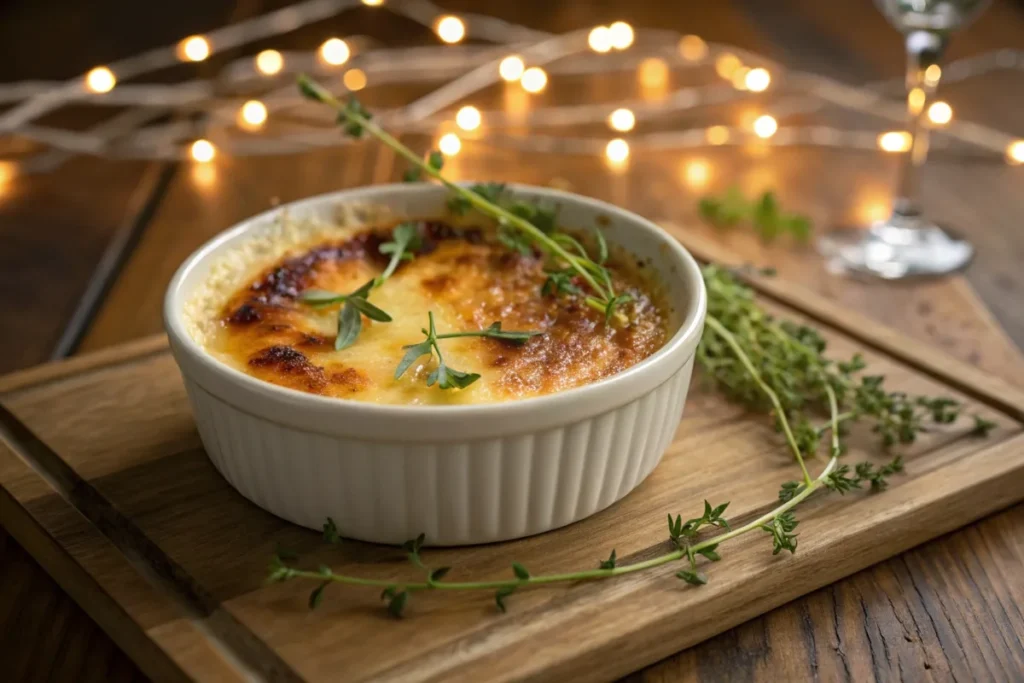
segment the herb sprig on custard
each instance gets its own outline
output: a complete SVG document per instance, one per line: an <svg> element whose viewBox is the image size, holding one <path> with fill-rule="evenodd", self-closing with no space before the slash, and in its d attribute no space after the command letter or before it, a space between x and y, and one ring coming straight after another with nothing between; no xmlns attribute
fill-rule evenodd
<svg viewBox="0 0 1024 683"><path fill-rule="evenodd" d="M606 321L627 324L629 320L620 308L631 299L628 294L616 292L607 268L602 263L588 256L585 249L577 249L563 236L554 235L553 222L549 227L543 220L545 215L538 217L536 207L524 202L504 206L497 195L485 191L486 186L465 187L451 182L441 174L440 157L432 154L425 160L372 121L371 113L353 96L342 101L307 76L300 75L298 81L300 92L307 98L328 105L337 112L337 121L347 135L356 138L368 133L386 145L411 164L413 172L406 174L408 179L417 179L425 175L436 179L452 192L452 206L464 212L472 208L495 220L503 243L518 249L537 250L548 257L557 271L569 270L582 286L577 287L586 305L605 314ZM568 289L557 287L552 291L569 294Z"/></svg>

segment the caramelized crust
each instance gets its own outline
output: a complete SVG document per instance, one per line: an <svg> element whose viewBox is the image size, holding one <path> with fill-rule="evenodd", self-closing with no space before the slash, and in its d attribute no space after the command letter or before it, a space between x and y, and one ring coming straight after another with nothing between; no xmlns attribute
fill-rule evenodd
<svg viewBox="0 0 1024 683"><path fill-rule="evenodd" d="M634 301L625 308L631 322L625 327L605 325L602 313L589 308L577 296L541 296L545 277L542 258L510 252L482 230L458 228L436 221L417 225L424 242L413 260L403 262L389 280L370 294L369 300L392 315L393 323L377 323L364 317L362 334L353 346L337 353L333 348L338 306L314 309L296 299L308 287L348 293L381 272L389 259L378 251L381 244L389 239L391 228L367 230L340 242L321 243L281 259L232 296L221 312L215 334L207 342L208 349L234 366L262 380L306 392L383 403L470 403L502 401L551 393L590 383L636 364L664 345L668 313L654 295L655 288L643 278L642 266L620 256L608 263L617 291L631 293ZM437 361L424 358L397 381L392 377L404 346L422 341L428 311L433 311L439 333L478 330L500 320L503 329L544 331L522 345L486 338L463 338L440 341L448 366L481 375L481 379L467 389L443 391L424 383Z"/></svg>

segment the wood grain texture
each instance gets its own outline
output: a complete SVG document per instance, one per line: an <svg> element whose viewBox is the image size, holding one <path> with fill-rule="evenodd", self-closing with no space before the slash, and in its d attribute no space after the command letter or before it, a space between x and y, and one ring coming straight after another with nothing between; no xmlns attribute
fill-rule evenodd
<svg viewBox="0 0 1024 683"><path fill-rule="evenodd" d="M350 680L446 680L454 677L555 680L607 679L693 644L774 606L1018 499L1024 490L1024 427L985 404L959 396L1002 424L990 441L965 438L966 423L934 432L910 449L908 471L884 495L815 499L802 512L801 552L791 562L772 558L757 535L736 539L722 562L709 569L715 580L701 590L681 590L670 566L608 582L527 592L515 598L511 615L495 619L488 595L418 595L412 618L398 624L382 618L374 596L362 591L332 590L329 603L315 615L305 612L306 585L262 585L264 560L276 544L308 551L308 563L327 562L336 570L399 578L409 571L390 549L355 543L343 554L320 548L316 535L261 512L227 487L200 450L183 391L169 356L141 345L121 362L87 364L63 380L46 373L38 386L12 380L2 402L47 445L5 417L4 436L16 452L0 456L0 484L17 504L8 512L12 533L52 537L64 548L49 563L79 562L52 524L77 508L101 536L100 546L82 542L77 550L112 563L117 557L141 575L129 583L96 565L82 572L95 616L109 623L111 600L127 618L113 632L136 657L140 632L171 659L194 657L194 647L179 653L163 631L186 617L197 623L210 649L227 649L248 666L263 666L230 635L237 628L282 659L275 676L331 679L342 665ZM615 547L627 562L665 551L662 512L694 498L730 499L734 524L763 513L779 481L790 477L792 466L768 425L749 418L714 394L697 390L688 405L684 423L662 464L637 492L607 511L566 529L508 544L430 552L431 558L465 575L495 576L505 572L511 555L538 571L561 571L592 562L595 548ZM837 355L864 349L871 366L910 393L958 393L886 354L873 341L868 348L828 325L822 327ZM890 343L887 331L858 330L860 338ZM206 679L209 653L190 669ZM866 442L854 438L852 458L864 457ZM620 618L604 621L597 614L617 614ZM782 315L800 315L783 306Z"/></svg>
<svg viewBox="0 0 1024 683"><path fill-rule="evenodd" d="M1024 386L1024 367L1015 346L976 302L980 295L1018 344L1024 343L1021 261L1020 186L1024 170L939 155L929 164L925 188L926 205L958 228L966 230L979 248L979 257L967 274L978 295L960 279L904 287L851 282L824 274L813 253L792 253L788 247L766 248L751 239L739 245L746 259L782 260L781 276L902 330L920 341ZM693 202L703 190L678 181L687 163L695 159L711 161L710 190L720 190L737 178L749 190L774 185L787 206L812 213L819 225L857 220L864 209L887 200L893 160L858 154L818 155L808 150L784 151L789 158L780 166L738 149L668 157L661 165L634 163L628 181L609 175L590 159L568 164L542 156L495 152L481 164L472 164L473 144L458 162L466 174L546 183L554 177L575 183L576 190L625 203L649 217L661 217L691 227ZM637 25L663 25L760 50L785 62L855 82L902 73L899 39L868 4L789 0L752 12L761 3L732 0L727 3L514 3L487 11L543 28L562 30L626 17ZM956 539L980 529L977 563L969 574L958 573L937 553L930 575L919 564L907 565L908 581L860 580L874 569L824 591L843 590L853 581L864 609L844 609L836 618L844 635L867 632L877 620L912 613L944 637L920 641L931 656L940 648L950 667L912 667L898 630L884 629L863 648L851 649L851 640L837 641L860 679L894 679L890 668L873 669L863 663L901 652L899 673L909 679L971 679L973 671L983 672L990 641L1004 642L999 621L979 599L974 583L1021 595L1020 572L1007 571L990 549L1013 545L1024 527L1018 507L947 538ZM48 69L77 70L223 23L203 16L232 8L234 1L178 3L154 22L140 17L135 4L107 0L90 4L89 11L46 13L46 2L21 2L16 15L4 15L12 54L31 53L34 59L5 61L15 77L51 75ZM851 669L822 665L829 653L814 643L830 637L828 611L809 626L803 615L812 596L725 634L652 671L655 679L741 680L770 677L773 670L796 672L794 679L844 680ZM246 181L245 192L256 195L247 207L225 217L214 204L241 192L232 182L240 169L236 168L163 225L169 235L154 243L148 263L156 266L152 279L142 267L126 289L151 287L152 296L116 299L120 305L148 305L148 310L122 309L123 335L113 319L91 344L95 348L159 329L154 303L181 254L224 226L206 221L231 220L264 207L270 195L255 176ZM976 118L1024 136L1019 115L1024 94L1016 74L994 74L975 82L941 87L959 117ZM20 333L45 332L17 349L14 367L41 359L47 333L56 336L77 295L70 286L48 292L34 307L1 312L0 320L17 322ZM955 36L950 50L954 57L1003 46L1018 47L1022 28L1021 3L997 0L972 28ZM75 272L82 283L91 259L102 249L102 240L59 260L24 248L1 233L0 255L18 259L12 266L59 274ZM420 44L431 36L365 13L345 27ZM56 655L82 666L95 628L80 613L68 629L68 652ZM76 36L38 53L31 14L44 14L48 33ZM67 201L59 189L20 205L29 219ZM339 186L303 156L299 173L312 179L307 194ZM91 159L66 181L95 191L101 187ZM318 37L296 33L284 38L284 47L308 48ZM75 225L58 222L49 227L67 239L82 239ZM588 101L617 92L604 83L578 96ZM21 586L6 579L6 551L0 553L0 586ZM14 589L8 595L18 611L26 593ZM801 27L786 38L773 33L777 26ZM737 645L757 651L757 658L737 657ZM466 9L466 3L445 2L450 10ZM945 540L918 548L917 553L949 542ZM21 638L13 646L24 650L31 641ZM777 17L773 25L765 21L765 10ZM46 591L34 583L33 599ZM170 244L164 264L158 251ZM267 181L281 182L273 169ZM878 568L900 565L896 558ZM115 197L108 209L121 207ZM929 596L915 599L915 589Z"/></svg>

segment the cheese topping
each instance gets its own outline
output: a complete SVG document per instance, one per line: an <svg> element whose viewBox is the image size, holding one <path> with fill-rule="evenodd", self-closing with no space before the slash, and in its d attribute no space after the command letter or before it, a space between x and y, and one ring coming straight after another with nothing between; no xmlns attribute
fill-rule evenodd
<svg viewBox="0 0 1024 683"><path fill-rule="evenodd" d="M297 299L308 288L348 293L382 272L390 256L379 253L380 244L390 239L392 226L349 231L342 238L322 230L307 232L307 241L294 240L259 272L225 298L211 289L192 302L193 336L212 354L234 367L267 382L320 395L391 404L456 404L498 402L551 393L591 383L634 365L660 348L666 340L669 315L647 273L652 269L623 253L614 253L608 264L617 292L629 292L634 300L623 309L630 319L627 326L605 325L603 315L573 296L540 294L546 276L540 256L523 256L498 243L489 230L428 220L417 224L423 242L414 259L402 262L394 274L367 298L393 318L389 324L362 319L362 331L354 345L339 352L334 349L339 305L315 309ZM428 311L433 311L438 333L479 330L499 320L504 330L543 331L522 345L488 338L460 338L439 341L447 366L482 377L464 390L427 387L425 379L436 366L436 357L423 357L398 380L393 376L405 346L423 341Z"/></svg>

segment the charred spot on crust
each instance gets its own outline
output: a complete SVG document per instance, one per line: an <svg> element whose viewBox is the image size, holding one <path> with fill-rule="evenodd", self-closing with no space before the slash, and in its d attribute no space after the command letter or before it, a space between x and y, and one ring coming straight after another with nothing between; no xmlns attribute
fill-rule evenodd
<svg viewBox="0 0 1024 683"><path fill-rule="evenodd" d="M260 313L255 307L248 303L239 306L228 318L228 321L233 324L240 325L248 324L259 321L262 317Z"/></svg>
<svg viewBox="0 0 1024 683"><path fill-rule="evenodd" d="M422 286L428 291L432 293L440 293L444 291L452 284L453 280L452 276L445 274L440 274L435 276L426 278L421 281Z"/></svg>
<svg viewBox="0 0 1024 683"><path fill-rule="evenodd" d="M355 368L347 367L340 371L336 371L331 374L330 379L331 383L353 393L357 392L367 387L370 383L369 379L366 375Z"/></svg>
<svg viewBox="0 0 1024 683"><path fill-rule="evenodd" d="M320 391L327 384L323 368L313 365L303 353L289 346L281 345L273 345L258 352L249 359L249 365L254 368L268 369L279 375L283 375L291 379L297 380L311 391Z"/></svg>

